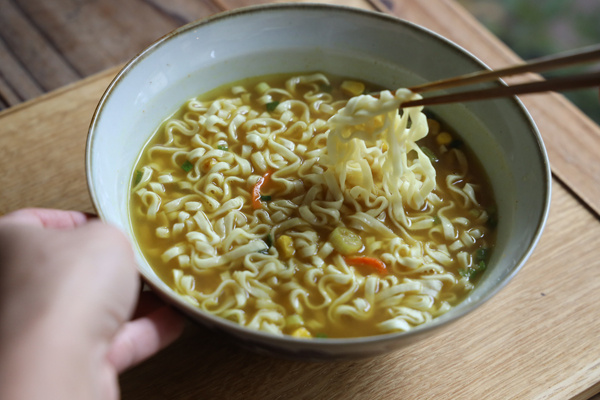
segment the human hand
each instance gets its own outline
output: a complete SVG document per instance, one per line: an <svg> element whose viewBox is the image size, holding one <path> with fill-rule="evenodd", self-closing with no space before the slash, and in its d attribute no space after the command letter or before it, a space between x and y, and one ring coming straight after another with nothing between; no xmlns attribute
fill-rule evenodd
<svg viewBox="0 0 600 400"><path fill-rule="evenodd" d="M131 247L126 237L117 229L96 220L90 220L82 213L66 211L37 209L24 209L0 218L0 399L115 399L119 398L117 374L150 356L174 340L183 330L183 320L177 313L145 295L141 299L140 307L144 316L129 322L139 293L139 280Z"/></svg>

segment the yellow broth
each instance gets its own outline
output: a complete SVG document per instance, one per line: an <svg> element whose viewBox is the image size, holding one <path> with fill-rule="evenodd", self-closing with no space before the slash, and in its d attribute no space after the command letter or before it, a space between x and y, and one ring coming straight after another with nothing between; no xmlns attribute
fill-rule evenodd
<svg viewBox="0 0 600 400"><path fill-rule="evenodd" d="M466 183L476 184L480 189L476 193L480 206L469 210L456 207L453 215L447 215L448 218L464 217L471 218L484 210L494 215L495 204L490 186L481 166L472 153L454 132L442 124L440 132L449 132L453 141L451 145L445 145L446 151L436 142L437 135L430 134L417 144L430 150L426 153L434 158L437 186L434 192L442 199L454 199L454 194L445 188L447 175L458 173L460 168L457 158L451 150L452 146L460 148L467 157L469 167L467 177L455 183L462 186ZM176 218L177 211L168 214L159 212L155 222L150 222L146 216L147 207L135 193L130 194L130 216L137 243L147 261L163 281L174 289L173 269L180 269L176 257L165 263L160 256L168 249L182 241L184 233L174 237L160 238L155 234L156 228L170 225ZM314 310L306 306L301 316L305 327L313 337L324 337L333 338L366 336L380 334L375 325L386 319L387 308L377 308L369 320L359 321L344 315L340 321L331 321L325 308ZM187 103L160 126L143 149L132 175L132 188L142 166L154 164L154 169L169 172L176 181L185 181L188 173L181 168L174 168L171 159L172 153L156 151L151 155L148 149L166 142L165 126L169 120L184 120ZM231 97L231 87L243 86L249 90L261 82L266 82L273 88L285 88L285 82L291 75L278 75L248 79L224 86L198 97L202 101ZM245 267L239 263L201 273L189 267L184 272L194 277L194 290L204 293L212 293L222 281L221 275L225 270L231 274ZM244 214L252 214L251 185L247 182L231 182L232 197L242 196L245 200L241 210ZM188 189L180 189L176 184L164 183L165 194L161 196L161 205L194 193ZM481 248L491 249L495 240L494 220L488 230L469 250L477 260L476 251ZM296 314L288 295L277 286L273 286L275 293L273 300L285 309L287 316ZM335 102L351 98L339 88L344 78L328 76L332 85L322 89L331 92ZM453 307L469 292L452 293L453 289L445 286L438 296L448 299ZM335 226L312 226L321 243L325 243ZM281 199L280 188L272 182L260 192L274 199ZM258 311L255 299L251 295L242 311L251 319ZM177 147L192 149L191 137L179 134ZM241 155L244 141L240 139L240 143L229 143L226 151ZM412 238L424 242L430 239L428 229L421 232L411 232ZM357 275L367 276L378 273L366 266L355 266ZM298 282L303 282L308 269L296 267L293 278ZM377 218L393 231L399 232L383 211ZM431 215L432 211L427 204L422 210L414 211L407 208L409 215ZM257 96L253 96L250 102L251 108L263 113L266 105L257 103ZM322 299L321 293L314 288L306 286L310 299ZM355 230L365 244L377 240L364 232ZM356 254L378 258L379 252L369 252L366 245ZM458 262L445 269L460 278ZM328 115L311 110L311 118L329 119ZM441 235L436 235L435 241L450 246L454 240L448 241ZM422 273L413 275L407 270L397 278L418 278ZM380 90L377 86L365 82L365 92ZM332 287L339 297L348 289L342 285L338 287ZM324 259L326 265L334 263L335 251ZM292 334L299 326L284 327L283 333ZM302 217L297 207L288 218ZM212 165L209 159L201 169L205 173ZM476 282L483 273L479 272L471 277L470 282ZM238 137L243 138L247 132L238 126ZM354 298L364 296L360 287L354 294ZM306 91L299 89L297 98L301 100ZM488 250L482 258L486 264L490 256ZM324 133L328 127L324 127L313 134ZM217 149L219 141L213 141L210 145ZM344 208L352 210L352 204L344 204ZM289 200L296 196L288 195L283 197ZM276 237L271 240L275 246ZM182 156L180 164L186 159Z"/></svg>

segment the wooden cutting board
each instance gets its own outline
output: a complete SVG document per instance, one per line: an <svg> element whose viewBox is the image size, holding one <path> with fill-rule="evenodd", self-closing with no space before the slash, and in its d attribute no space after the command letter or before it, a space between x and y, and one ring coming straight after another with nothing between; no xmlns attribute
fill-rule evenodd
<svg viewBox="0 0 600 400"><path fill-rule="evenodd" d="M351 362L314 364L271 359L241 350L191 322L181 340L154 358L124 374L121 379L122 399L296 399L429 399L586 399L600 391L600 295L600 222L596 214L600 207L600 162L595 159L600 149L600 129L559 95L539 95L524 99L542 133L549 151L555 176L551 212L546 230L534 254L520 273L499 294L471 314L428 339L408 348L375 359ZM85 180L84 151L87 128L96 103L118 69L112 69L0 113L0 213L27 206L51 207L92 211ZM461 44L493 68L517 61L516 56L451 0L408 1L350 0L332 2L392 13L426 26ZM218 0L224 7L230 8L249 4L242 0Z"/></svg>

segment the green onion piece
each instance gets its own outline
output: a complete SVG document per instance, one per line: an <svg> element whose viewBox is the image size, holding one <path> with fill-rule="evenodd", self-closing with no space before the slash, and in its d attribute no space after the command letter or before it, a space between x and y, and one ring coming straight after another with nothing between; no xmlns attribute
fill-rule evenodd
<svg viewBox="0 0 600 400"><path fill-rule="evenodd" d="M141 181L143 174L141 171L137 170L136 172L136 176L134 181L134 185L138 185Z"/></svg>
<svg viewBox="0 0 600 400"><path fill-rule="evenodd" d="M280 103L279 101L272 101L274 102L267 103L266 106L267 111L273 112L276 108Z"/></svg>
<svg viewBox="0 0 600 400"><path fill-rule="evenodd" d="M438 216L434 216L433 219L434 224L437 225L441 223L441 221L439 217Z"/></svg>
<svg viewBox="0 0 600 400"><path fill-rule="evenodd" d="M182 163L181 167L184 171L188 172L193 168L193 164L188 160L183 164Z"/></svg>
<svg viewBox="0 0 600 400"><path fill-rule="evenodd" d="M496 227L498 223L498 214L496 206L491 206L486 209L488 215L488 219L486 223L487 223L488 227L492 228L492 229Z"/></svg>
<svg viewBox="0 0 600 400"><path fill-rule="evenodd" d="M268 234L263 240L270 249L273 243L273 242L271 234Z"/></svg>
<svg viewBox="0 0 600 400"><path fill-rule="evenodd" d="M301 316L297 314L295 314L290 316L286 317L285 321L286 323L286 327L295 328L299 327L304 326L304 322Z"/></svg>
<svg viewBox="0 0 600 400"><path fill-rule="evenodd" d="M476 271L478 272L485 271L487 267L485 261L480 261L476 266Z"/></svg>
<svg viewBox="0 0 600 400"><path fill-rule="evenodd" d="M228 151L228 147L223 145L220 145L217 147L219 150Z"/></svg>
<svg viewBox="0 0 600 400"><path fill-rule="evenodd" d="M456 139L450 142L448 146L451 148L460 148L464 144L463 141Z"/></svg>
<svg viewBox="0 0 600 400"><path fill-rule="evenodd" d="M467 280L469 280L475 275L477 271L474 270L469 268L465 268L467 269L459 269L458 272L460 276L467 278Z"/></svg>
<svg viewBox="0 0 600 400"><path fill-rule="evenodd" d="M261 195L261 201L271 201L272 199L272 197L267 195Z"/></svg>
<svg viewBox="0 0 600 400"><path fill-rule="evenodd" d="M332 87L332 86L325 84L321 84L320 83L319 88L322 92L329 93L331 93L333 88Z"/></svg>
<svg viewBox="0 0 600 400"><path fill-rule="evenodd" d="M467 280L469 280L474 277L480 272L482 272L486 270L487 266L485 262L483 261L478 262L480 263L475 264L473 268L459 269L458 272L460 276L467 278Z"/></svg>
<svg viewBox="0 0 600 400"><path fill-rule="evenodd" d="M426 156L433 162L437 162L438 160L434 153L428 148L424 146L420 146L421 149Z"/></svg>
<svg viewBox="0 0 600 400"><path fill-rule="evenodd" d="M318 333L314 336L317 338L327 338L328 336L324 333Z"/></svg>
<svg viewBox="0 0 600 400"><path fill-rule="evenodd" d="M487 248L480 248L476 250L475 255L475 259L478 261L485 261L488 259L490 250Z"/></svg>

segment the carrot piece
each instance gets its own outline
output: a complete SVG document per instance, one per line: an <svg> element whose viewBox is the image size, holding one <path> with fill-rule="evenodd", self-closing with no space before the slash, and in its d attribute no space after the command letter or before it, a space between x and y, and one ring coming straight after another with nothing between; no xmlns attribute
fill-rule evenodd
<svg viewBox="0 0 600 400"><path fill-rule="evenodd" d="M387 270L386 265L383 261L375 258L362 256L363 257L343 257L346 263L346 264L354 266L366 266L374 269L378 272L382 274L387 274Z"/></svg>
<svg viewBox="0 0 600 400"><path fill-rule="evenodd" d="M252 203L253 209L259 209L262 207L261 198L261 191L262 187L268 185L271 179L272 172L268 171L263 177L259 178L252 190Z"/></svg>

